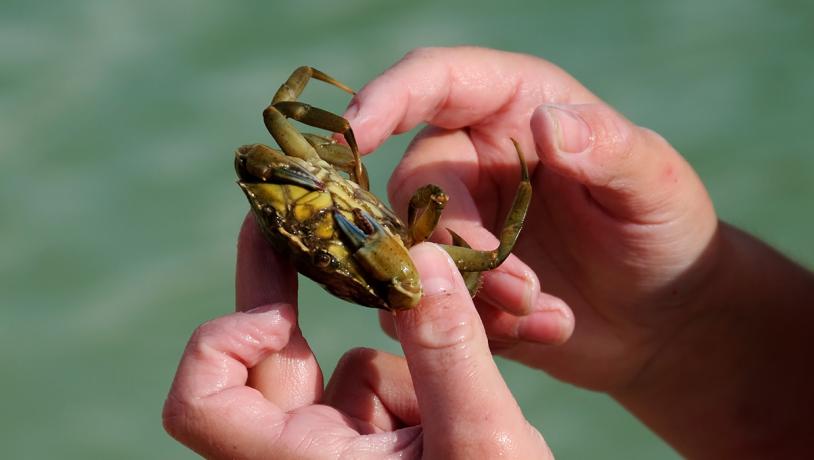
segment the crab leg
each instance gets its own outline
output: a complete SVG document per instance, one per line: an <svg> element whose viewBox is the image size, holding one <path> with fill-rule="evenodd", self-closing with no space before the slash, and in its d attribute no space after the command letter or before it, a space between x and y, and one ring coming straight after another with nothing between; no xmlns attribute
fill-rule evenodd
<svg viewBox="0 0 814 460"><path fill-rule="evenodd" d="M501 264L511 252L513 248L523 224L532 195L530 180L523 154L517 141L512 139L520 161L521 169L521 181L519 185L509 214L500 233L498 248L491 251L482 251L454 245L441 245L452 258L461 272L477 272L490 270L495 268Z"/></svg>
<svg viewBox="0 0 814 460"><path fill-rule="evenodd" d="M272 101L272 105L282 101L296 100L299 96L311 78L317 79L333 85L346 92L352 95L356 93L352 89L326 74L316 69L306 66L302 66L294 70L294 71L283 85L282 85L275 94Z"/></svg>
<svg viewBox="0 0 814 460"><path fill-rule="evenodd" d="M334 139L310 133L302 133L302 135L314 148L319 157L337 169L353 176L355 164L355 160L351 150L348 146L339 143ZM367 171L363 163L360 163L362 168L362 174L366 179L368 176Z"/></svg>
<svg viewBox="0 0 814 460"><path fill-rule="evenodd" d="M468 291L473 298L476 295L482 284L482 276L483 272L477 271L468 272L466 271L460 271L467 287ZM472 247L459 235L453 231L447 228L447 231L451 234L453 245L457 247L470 248Z"/></svg>
<svg viewBox="0 0 814 460"><path fill-rule="evenodd" d="M310 67L304 66L295 70L286 82L278 89L271 103L263 112L264 121L271 134L279 142L278 136L283 137L283 141L294 147L302 148L302 142L290 140L289 130L282 126L279 118L292 118L308 125L342 134L350 147L354 161L351 177L365 190L369 190L369 183L367 175L362 166L360 156L353 132L348 122L342 117L327 111L296 101L302 91L312 77L329 83L351 94L355 94L352 89L334 79L328 75ZM285 153L297 156L301 155L300 150L291 153L281 144Z"/></svg>
<svg viewBox="0 0 814 460"><path fill-rule="evenodd" d="M286 155L296 157L308 161L313 161L319 158L315 149L307 141L302 135L286 118L282 113L273 106L270 105L264 110L263 115L264 122L268 130Z"/></svg>
<svg viewBox="0 0 814 460"><path fill-rule="evenodd" d="M281 152L261 144L252 145L245 145L239 148L235 159L237 172L241 180L249 183L254 182L269 182L298 185L310 190L324 190L324 183L306 169L293 161L287 156Z"/></svg>
<svg viewBox="0 0 814 460"><path fill-rule="evenodd" d="M366 190L369 190L369 182L361 167L361 160L356 141L352 130L347 120L342 117L322 109L317 108L305 103L294 101L282 101L276 103L267 110L272 108L277 110L286 117L294 119L308 125L338 133L343 135L350 148L353 155L354 161L353 177L356 182Z"/></svg>
<svg viewBox="0 0 814 460"><path fill-rule="evenodd" d="M408 206L408 224L410 241L408 247L426 240L433 232L439 220L448 198L441 188L435 185L429 184L422 187L412 196Z"/></svg>

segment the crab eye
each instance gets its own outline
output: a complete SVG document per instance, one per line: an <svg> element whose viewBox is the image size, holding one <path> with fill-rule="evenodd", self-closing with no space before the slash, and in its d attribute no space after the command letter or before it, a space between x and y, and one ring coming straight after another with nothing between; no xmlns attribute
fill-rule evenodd
<svg viewBox="0 0 814 460"><path fill-rule="evenodd" d="M328 252L323 250L318 250L314 255L314 264L321 268L325 268L333 264L333 257Z"/></svg>

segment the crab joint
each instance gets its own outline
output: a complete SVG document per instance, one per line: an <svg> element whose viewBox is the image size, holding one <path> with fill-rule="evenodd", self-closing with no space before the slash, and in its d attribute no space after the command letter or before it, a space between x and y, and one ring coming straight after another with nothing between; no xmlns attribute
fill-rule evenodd
<svg viewBox="0 0 814 460"><path fill-rule="evenodd" d="M354 250L353 257L371 276L375 280L383 285L390 308L395 310L411 308L418 304L422 294L420 279L407 250L400 238L390 232L366 212L361 209L357 214L367 222L361 225L373 230L369 235L338 211L334 211L334 216L341 232L346 236Z"/></svg>

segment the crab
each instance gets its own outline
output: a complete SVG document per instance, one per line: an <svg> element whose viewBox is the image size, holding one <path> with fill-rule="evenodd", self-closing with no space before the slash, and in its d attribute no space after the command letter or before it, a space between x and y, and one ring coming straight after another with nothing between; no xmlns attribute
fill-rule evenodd
<svg viewBox="0 0 814 460"><path fill-rule="evenodd" d="M287 255L299 272L307 276L338 297L364 306L394 311L413 308L420 302L422 292L419 276L407 249L432 235L448 198L439 187L431 184L420 188L409 202L406 225L390 208L369 191L369 181L350 123L340 116L296 100L312 78L328 83L351 94L355 94L353 90L330 76L311 67L304 66L296 69L279 89L263 112L265 126L279 145L279 149L260 144L243 145L234 154L239 186L245 194L262 232L277 252ZM499 237L499 246L493 250L476 250L448 228L453 244L440 246L448 253L463 276L470 293L474 296L480 284L481 274L500 265L511 252L522 227L532 194L527 167L519 144L512 139L520 164L521 176L513 204ZM347 145L325 136L299 132L288 119L342 135Z"/></svg>

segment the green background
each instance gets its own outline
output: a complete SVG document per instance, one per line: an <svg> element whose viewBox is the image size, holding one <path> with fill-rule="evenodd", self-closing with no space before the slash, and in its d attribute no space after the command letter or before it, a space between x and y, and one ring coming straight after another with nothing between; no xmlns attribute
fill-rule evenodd
<svg viewBox="0 0 814 460"><path fill-rule="evenodd" d="M232 152L240 143L269 142L259 114L278 85L299 65L313 65L358 88L415 46L473 44L535 54L559 64L635 122L660 132L689 159L707 184L722 217L766 239L809 267L814 266L814 179L813 141L814 9L811 2L742 0L632 1L622 3L578 1L400 2L363 0L242 3L206 1L97 1L45 2L5 0L0 6L0 367L0 450L4 458L194 458L193 454L163 434L160 410L184 343L197 324L232 310L235 236L248 204L234 183ZM501 360L501 368L530 420L539 427L559 458L674 458L677 454L605 396L563 385L535 371ZM302 295L303 328L327 373L344 351L356 345L398 350L379 330L374 312L338 302L305 280ZM387 177L410 138L401 135L367 158L376 193L383 194ZM339 112L347 102L346 95L319 84L307 91L308 101Z"/></svg>

